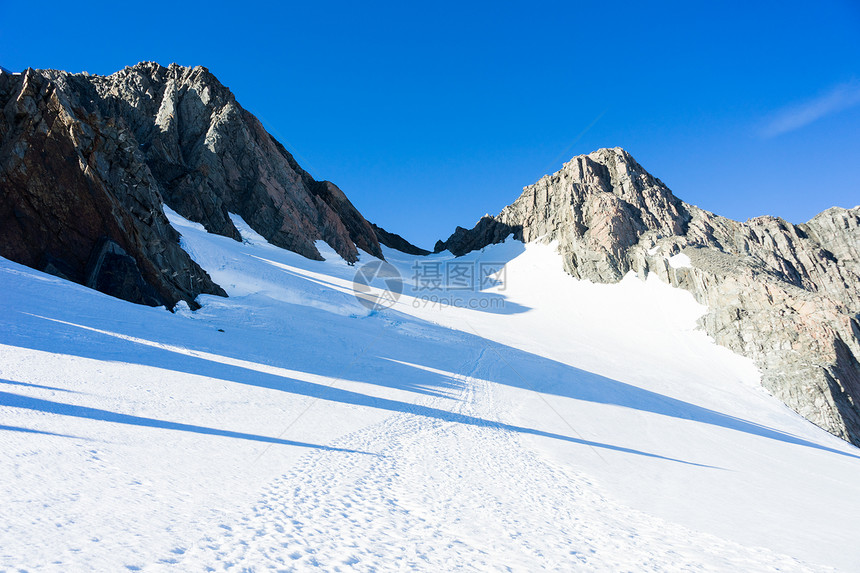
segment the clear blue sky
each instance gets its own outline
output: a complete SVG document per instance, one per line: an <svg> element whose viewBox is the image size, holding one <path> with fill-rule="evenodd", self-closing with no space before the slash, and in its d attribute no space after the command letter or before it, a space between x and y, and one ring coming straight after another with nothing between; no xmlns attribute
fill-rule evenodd
<svg viewBox="0 0 860 573"><path fill-rule="evenodd" d="M427 248L458 225L469 227L485 212L495 213L518 196L522 187L557 169L572 156L608 146L623 146L684 200L738 220L769 213L800 223L833 204L848 207L860 204L860 2L853 0L705 3L707 2L553 2L493 3L329 2L134 3L2 2L0 64L17 72L28 66L107 74L142 60L208 66L316 178L337 182L367 218Z"/></svg>

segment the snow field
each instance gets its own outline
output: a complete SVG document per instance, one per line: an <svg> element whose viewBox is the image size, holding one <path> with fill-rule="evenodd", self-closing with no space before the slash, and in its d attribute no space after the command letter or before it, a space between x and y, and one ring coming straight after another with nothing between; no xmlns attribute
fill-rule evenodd
<svg viewBox="0 0 860 573"><path fill-rule="evenodd" d="M458 259L458 263L505 263L496 287L446 297L489 302L472 308L423 303L424 292L411 282L415 259L386 249L386 258L404 276L405 292L391 309L371 311L354 298L351 287L355 271L321 243L322 263L272 247L236 218L244 243L212 235L167 210L187 250L231 296L201 298L202 310L169 312L129 304L1 260L0 369L0 524L0 570L432 571L641 570L852 571L860 564L854 533L860 530L860 462L858 450L816 428L767 395L752 364L715 345L694 326L703 310L688 293L630 275L617 285L596 285L565 276L553 245L504 243ZM453 258L442 253L426 259L444 264Z"/></svg>

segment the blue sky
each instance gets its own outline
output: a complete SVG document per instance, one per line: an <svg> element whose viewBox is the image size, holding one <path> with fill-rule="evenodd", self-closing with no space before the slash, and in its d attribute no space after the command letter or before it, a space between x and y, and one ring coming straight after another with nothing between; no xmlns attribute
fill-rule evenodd
<svg viewBox="0 0 860 573"><path fill-rule="evenodd" d="M483 213L496 213L541 176L554 171L573 156L603 147L622 146L685 201L736 219L774 213L796 224L833 205L860 205L860 2L852 0L705 3L679 2L378 3L374 2L232 3L39 3L37 16L29 4L4 2L0 39L0 65L17 72L28 66L107 74L142 60L208 66L316 178L335 181L367 218L425 247L448 235L456 225L470 227Z"/></svg>

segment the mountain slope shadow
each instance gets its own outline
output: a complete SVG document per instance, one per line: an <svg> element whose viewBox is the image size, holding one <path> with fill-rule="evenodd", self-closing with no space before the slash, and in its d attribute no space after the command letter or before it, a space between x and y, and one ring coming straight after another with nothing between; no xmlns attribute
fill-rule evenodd
<svg viewBox="0 0 860 573"><path fill-rule="evenodd" d="M161 335L165 342L144 339L87 326L27 314L28 319L59 330L58 336L34 338L26 347L98 359L117 359L117 338L124 348L123 361L297 394L332 401L424 416L476 426L493 426L520 433L544 436L570 442L655 457L659 455L534 429L505 424L402 401L378 397L335 387L345 373L334 370L334 363L315 356L302 360L291 357L292 368L272 366L272 357L279 354L259 349L245 353L237 353L235 347L222 354L171 344L172 335L166 332ZM407 381L400 389L414 391L427 387L445 392L459 383L449 373L460 368L441 363L442 368L416 368L423 357L433 356L440 360L451 354L452 342L459 343L459 347L488 348L508 363L512 361L541 373L556 373L536 386L518 375L492 380L498 383L600 404L610 404L639 411L704 423L787 443L813 448L850 457L860 457L800 438L784 432L621 382L465 333L439 329L460 340L429 341L424 345L400 345L397 363L390 358L368 356L351 375L359 374L358 378L365 383L375 383L374 372L386 371L389 379L388 387L398 387L389 380ZM85 330L91 342L68 344L68 341ZM268 358L264 361L255 362L245 359L262 353ZM6 336L0 333L0 342L7 342ZM324 376L327 380L314 380L313 376ZM229 355L238 354L247 358L237 358ZM426 345L439 345L435 350Z"/></svg>
<svg viewBox="0 0 860 573"><path fill-rule="evenodd" d="M114 423L179 431L278 444L350 453L368 453L359 451L293 441L253 434L224 430L197 425L180 423L114 412L102 409L63 403L0 391L0 406L27 409L33 411ZM20 431L61 435L36 430L18 429ZM0 429L11 429L0 425Z"/></svg>
<svg viewBox="0 0 860 573"><path fill-rule="evenodd" d="M50 321L65 331L49 337L41 336L30 341L28 348L101 360L116 360L116 338L120 337L125 350L123 361L295 394L324 400L428 417L446 421L481 427L492 427L514 432L547 437L573 443L692 465L712 467L640 450L503 423L403 401L379 397L334 387L338 379L334 378L328 385L295 378L303 372L281 369L294 375L275 373L278 367L137 338L70 323ZM0 393L0 405L4 405L104 421L162 428L239 438L312 447L323 447L228 431L133 416L91 408L32 398L16 394ZM82 344L80 340L70 344L71 338L66 334L83 328L94 335L90 343ZM420 375L423 384L451 387L445 378L427 372L428 376ZM0 332L0 343L15 345ZM25 314L30 319L43 321L47 319ZM106 339L111 343L106 347L100 344Z"/></svg>

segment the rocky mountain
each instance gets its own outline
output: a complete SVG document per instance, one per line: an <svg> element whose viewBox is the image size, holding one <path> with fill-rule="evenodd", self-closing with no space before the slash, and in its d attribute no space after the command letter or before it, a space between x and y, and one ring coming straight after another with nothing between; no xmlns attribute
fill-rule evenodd
<svg viewBox="0 0 860 573"><path fill-rule="evenodd" d="M323 239L348 261L357 261L360 250L382 257L377 234L337 186L328 181L315 181L206 68L142 63L106 76L29 69L21 74L0 73L0 255L134 302L172 307L179 299L193 303L199 293L225 294L179 247L177 233L169 226L161 208L163 203L212 232L240 240L228 213L236 213L272 243L314 259L321 258L313 242Z"/></svg>
<svg viewBox="0 0 860 573"><path fill-rule="evenodd" d="M701 324L718 343L753 359L762 371L764 386L777 398L812 422L845 440L860 446L860 222L860 209L831 208L801 226L773 217L758 217L742 223L721 217L679 200L660 180L650 175L625 151L617 147L575 157L560 170L525 188L521 196L497 216L483 218L472 230L460 229L435 247L458 255L501 241L511 235L522 241L558 241L566 271L576 277L604 283L617 281L632 270L642 278L653 272L670 284L688 290L709 309Z"/></svg>
<svg viewBox="0 0 860 573"><path fill-rule="evenodd" d="M418 256L428 252L366 221L335 184L313 179L207 69L142 63L106 76L29 69L21 74L0 73L0 256L134 302L172 307L181 299L193 306L199 293L226 295L180 246L180 237L164 217L164 204L214 233L241 240L229 214L234 212L272 243L313 259L321 258L314 241L323 240L348 261L357 261L360 250L382 258L381 244ZM787 405L830 432L860 446L860 209L830 209L799 226L768 216L741 223L723 218L683 202L621 149L605 149L573 159L555 174L542 178L496 217L485 217L472 229L459 228L435 249L463 254L513 236L522 241L557 241L568 274L600 282L615 282L632 270L643 278L650 272L688 291L709 308L702 325L721 344L754 360L763 371L763 384Z"/></svg>

